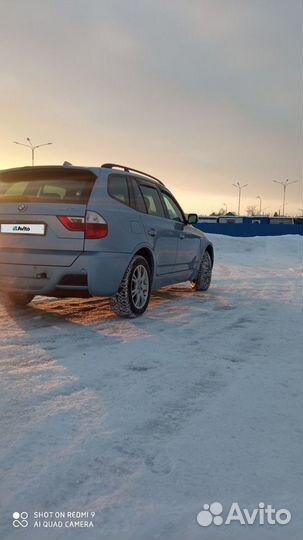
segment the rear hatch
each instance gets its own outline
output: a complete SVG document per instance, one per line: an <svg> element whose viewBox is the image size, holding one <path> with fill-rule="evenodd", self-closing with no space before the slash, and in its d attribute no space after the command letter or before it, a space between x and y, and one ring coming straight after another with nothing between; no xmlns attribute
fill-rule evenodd
<svg viewBox="0 0 303 540"><path fill-rule="evenodd" d="M96 177L92 171L86 169L58 166L36 167L17 168L0 172L0 263L57 266L70 266L84 249L84 232L80 230L69 230L63 223L67 216L70 220L85 219L87 205Z"/></svg>

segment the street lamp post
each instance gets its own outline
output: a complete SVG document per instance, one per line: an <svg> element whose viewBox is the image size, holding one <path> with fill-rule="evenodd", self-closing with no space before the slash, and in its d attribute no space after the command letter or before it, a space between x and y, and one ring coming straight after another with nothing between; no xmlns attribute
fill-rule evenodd
<svg viewBox="0 0 303 540"><path fill-rule="evenodd" d="M239 182L235 183L237 184L231 184L238 189L238 215L240 215L241 199L241 195L242 189L246 187L248 184L241 186Z"/></svg>
<svg viewBox="0 0 303 540"><path fill-rule="evenodd" d="M28 144L21 143L16 141L13 141L14 144L21 145L31 149L32 162L32 166L34 166L35 152L36 149L41 147L53 144L54 143L50 142L34 146L31 141L29 137L27 137Z"/></svg>
<svg viewBox="0 0 303 540"><path fill-rule="evenodd" d="M290 185L298 182L296 181L298 180L290 182L287 178L285 181L281 181L273 180L273 182L277 183L283 186L283 198L282 213L283 217L285 214L285 206L286 192L286 188Z"/></svg>
<svg viewBox="0 0 303 540"><path fill-rule="evenodd" d="M259 215L261 215L262 209L262 199L260 195L256 196L257 199L259 199L259 204L260 202L259 209Z"/></svg>

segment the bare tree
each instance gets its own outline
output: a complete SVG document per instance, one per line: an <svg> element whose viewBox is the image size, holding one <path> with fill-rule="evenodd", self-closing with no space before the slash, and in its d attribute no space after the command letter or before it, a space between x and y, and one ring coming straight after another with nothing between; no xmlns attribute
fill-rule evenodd
<svg viewBox="0 0 303 540"><path fill-rule="evenodd" d="M256 205L251 205L247 206L247 215L250 216L256 216L257 214L257 209Z"/></svg>

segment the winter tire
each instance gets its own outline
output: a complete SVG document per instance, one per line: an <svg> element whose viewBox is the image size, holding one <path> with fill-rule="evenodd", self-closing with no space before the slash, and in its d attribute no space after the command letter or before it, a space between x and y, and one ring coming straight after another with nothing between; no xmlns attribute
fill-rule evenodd
<svg viewBox="0 0 303 540"><path fill-rule="evenodd" d="M207 291L210 285L212 276L212 262L211 257L208 251L205 251L202 258L198 272L197 277L192 283L192 288L197 291Z"/></svg>
<svg viewBox="0 0 303 540"><path fill-rule="evenodd" d="M1 298L4 304L11 307L21 307L19 308L26 307L33 299L34 297L35 296L29 293L17 292L7 292L1 294Z"/></svg>
<svg viewBox="0 0 303 540"><path fill-rule="evenodd" d="M137 254L131 261L125 273L117 293L114 297L111 298L111 305L113 312L122 317L134 318L144 313L148 305L151 292L151 274L149 266L145 258Z"/></svg>

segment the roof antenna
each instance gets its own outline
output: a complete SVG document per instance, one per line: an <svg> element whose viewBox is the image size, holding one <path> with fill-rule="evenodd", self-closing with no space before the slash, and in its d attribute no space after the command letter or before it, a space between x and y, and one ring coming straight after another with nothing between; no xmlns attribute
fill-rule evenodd
<svg viewBox="0 0 303 540"><path fill-rule="evenodd" d="M72 167L73 166L72 163L68 162L69 161L64 161L63 166L64 167Z"/></svg>

